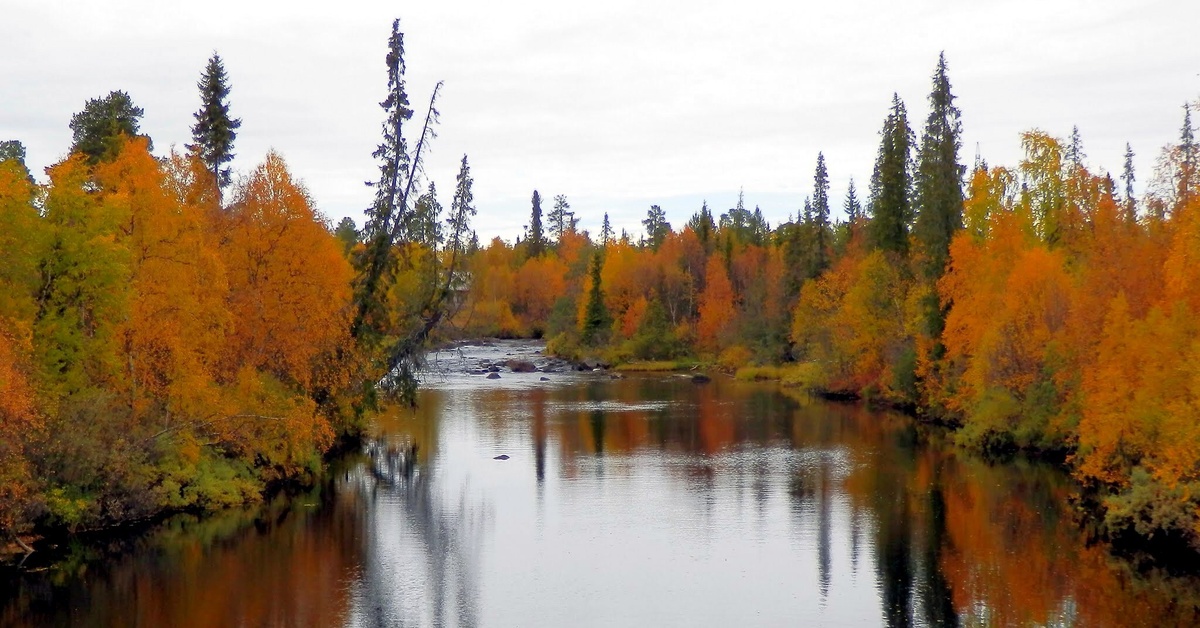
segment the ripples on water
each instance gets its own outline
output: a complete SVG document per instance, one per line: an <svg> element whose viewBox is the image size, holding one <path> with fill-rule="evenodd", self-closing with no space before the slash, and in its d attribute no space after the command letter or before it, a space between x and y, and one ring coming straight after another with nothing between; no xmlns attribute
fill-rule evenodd
<svg viewBox="0 0 1200 628"><path fill-rule="evenodd" d="M203 519L183 518L115 547L83 548L64 564L16 578L0 612L0 625L287 625L416 626L993 625L1194 625L1196 591L1192 580L1135 576L1100 549L1082 544L1065 503L1072 484L1056 469L1022 462L993 466L947 447L903 417L782 394L770 386L737 383L720 377L702 386L671 375L611 379L607 373L572 373L546 360L528 343L499 343L439 355L428 373L419 411L387 413L364 453L341 461L324 487L256 509ZM469 371L509 359L531 360L557 373L510 373L490 381Z"/></svg>

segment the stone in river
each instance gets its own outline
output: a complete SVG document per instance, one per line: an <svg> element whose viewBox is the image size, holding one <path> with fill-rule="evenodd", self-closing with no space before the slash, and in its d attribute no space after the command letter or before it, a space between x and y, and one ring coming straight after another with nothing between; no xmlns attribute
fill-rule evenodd
<svg viewBox="0 0 1200 628"><path fill-rule="evenodd" d="M505 454L501 454L503 455L496 456L492 459L497 460L508 460L509 456Z"/></svg>
<svg viewBox="0 0 1200 628"><path fill-rule="evenodd" d="M501 376L496 372L492 372L487 375L486 379L500 379Z"/></svg>

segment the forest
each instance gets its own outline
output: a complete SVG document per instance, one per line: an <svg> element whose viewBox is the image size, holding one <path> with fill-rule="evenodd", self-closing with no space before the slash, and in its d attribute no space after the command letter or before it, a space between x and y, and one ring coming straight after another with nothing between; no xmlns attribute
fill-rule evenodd
<svg viewBox="0 0 1200 628"><path fill-rule="evenodd" d="M216 53L201 74L192 144L157 158L139 127L144 112L121 90L91 100L69 121L74 141L66 158L46 169L47 183L37 183L24 163L24 147L15 140L0 145L0 534L24 546L21 536L32 532L89 530L183 510L212 510L258 500L273 486L310 483L322 473L324 456L342 442L354 442L374 410L387 402L412 403L418 364L431 333L455 301L455 277L461 274L473 203L469 163L463 156L449 211L430 213L425 201L409 202L437 113L435 88L420 135L410 150L404 132L414 115L406 92L403 35L393 23L386 60L388 79L374 196L363 231L336 234L281 155L271 150L255 169L234 181L229 165L241 120L229 115L230 81Z"/></svg>
<svg viewBox="0 0 1200 628"><path fill-rule="evenodd" d="M699 365L834 396L892 405L953 428L958 445L996 455L1022 451L1060 460L1082 484L1101 532L1113 540L1143 539L1200 549L1200 295L1200 176L1189 106L1185 106L1180 136L1165 146L1144 194L1135 197L1131 147L1119 178L1089 170L1079 131L1063 139L1034 128L1020 135L1024 157L1017 164L962 163L961 124L944 57L938 60L919 138L902 99L894 95L882 124L876 164L861 199L852 181L835 220L826 159L818 153L810 193L797 217L773 226L740 196L736 207L718 213L704 204L682 227L671 226L659 205L649 207L642 234L614 233L606 215L597 238L581 229L565 195L556 195L543 213L541 194L533 191L529 224L519 240L479 243L469 224L475 207L466 155L447 211L422 173L422 153L438 121L436 88L411 148L404 132L415 120L405 87L403 35L394 23L387 56L388 85L374 199L361 229L348 219L332 226L281 155L272 152L236 182L228 166L240 121L229 114L229 80L216 54L202 73L193 144L158 157L138 124L143 112L120 90L90 101L69 123L75 138L68 157L46 169L45 184L30 176L19 141L0 144L0 530L15 539L33 530L95 528L177 510L210 510L258 499L269 486L310 481L321 474L323 456L360 432L379 403L414 400L421 353L432 341L469 337L539 337L558 355L625 368L662 369Z"/></svg>
<svg viewBox="0 0 1200 628"><path fill-rule="evenodd" d="M840 220L831 220L828 166L818 152L810 196L795 219L770 227L759 208L748 209L741 194L736 206L718 215L705 204L680 228L672 227L659 205L648 209L642 234L614 233L605 214L598 238L580 230L566 198L559 194L543 219L540 194L534 191L529 226L515 244L496 238L472 255L470 299L451 322L465 336L546 337L550 350L592 363L646 371L707 364L746 379L773 379L831 397L854 398L908 409L925 420L952 426L959 445L999 457L1021 451L1067 464L1084 488L1085 504L1102 536L1200 550L1200 339L1197 261L1200 257L1200 180L1190 105L1185 105L1179 138L1164 147L1143 195L1134 193L1133 150L1128 145L1121 177L1089 170L1078 129L1064 139L1034 128L1019 135L1023 157L1017 164L997 165L978 157L969 172L961 159L961 124L943 56L934 70L928 115L918 139L900 97L894 97L883 123L875 166L863 200L851 180Z"/></svg>

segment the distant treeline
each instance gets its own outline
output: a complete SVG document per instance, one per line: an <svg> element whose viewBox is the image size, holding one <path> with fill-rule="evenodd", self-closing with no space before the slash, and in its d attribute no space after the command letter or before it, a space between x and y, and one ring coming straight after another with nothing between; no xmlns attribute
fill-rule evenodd
<svg viewBox="0 0 1200 628"><path fill-rule="evenodd" d="M1145 195L1135 199L1132 149L1128 147L1119 182L1107 173L1090 171L1077 129L1066 141L1036 129L1020 135L1024 158L1010 168L977 161L969 173L960 160L960 119L942 57L934 73L928 114L919 140L911 129L904 103L894 97L880 133L880 147L864 202L852 182L845 196L844 221L831 222L827 165L818 153L812 192L798 218L773 227L743 203L717 216L705 205L681 228L672 228L659 206L650 207L640 238L613 234L606 217L600 238L578 230L566 198L559 195L544 227L539 193L534 193L530 228L514 246L497 238L471 256L471 296L454 321L461 334L497 336L546 336L557 352L617 362L696 359L830 393L857 395L913 408L921 415L957 425L959 442L991 452L1030 450L1063 458L1092 495L1104 529L1113 537L1148 538L1200 548L1200 287L1200 158L1187 105L1179 139L1163 148Z"/></svg>

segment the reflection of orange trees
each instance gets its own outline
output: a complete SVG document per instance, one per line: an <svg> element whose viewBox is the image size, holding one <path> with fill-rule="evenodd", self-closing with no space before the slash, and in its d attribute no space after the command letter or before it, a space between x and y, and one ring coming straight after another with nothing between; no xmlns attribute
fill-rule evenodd
<svg viewBox="0 0 1200 628"><path fill-rule="evenodd" d="M279 509L226 513L204 522L175 524L149 539L154 558L116 558L98 579L93 575L88 604L57 605L51 612L65 614L57 617L32 617L32 625L61 623L69 612L70 622L91 625L118 625L131 623L159 626L273 625L343 625L351 608L345 577L361 563L361 522L349 493L338 496L343 503L319 515L301 508L292 512ZM250 525L258 526L263 534L245 534ZM248 588L260 594L247 595Z"/></svg>

